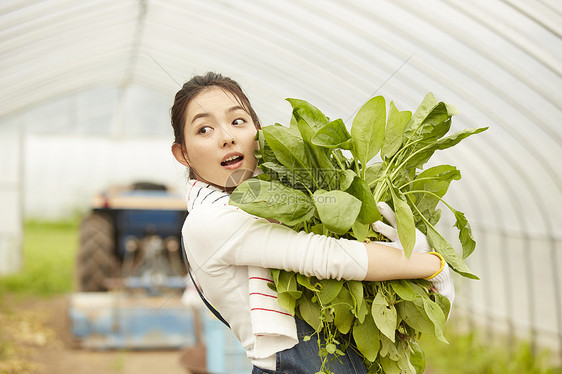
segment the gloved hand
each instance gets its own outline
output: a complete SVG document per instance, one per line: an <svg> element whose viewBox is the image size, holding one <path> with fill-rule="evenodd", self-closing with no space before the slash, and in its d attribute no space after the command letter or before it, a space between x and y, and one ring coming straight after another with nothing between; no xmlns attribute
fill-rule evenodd
<svg viewBox="0 0 562 374"><path fill-rule="evenodd" d="M436 275L431 278L427 278L432 284L435 290L442 295L446 297L449 301L452 309L455 296L454 284L450 273L450 269L447 263L443 260L444 264L443 269Z"/></svg>
<svg viewBox="0 0 562 374"><path fill-rule="evenodd" d="M399 239L396 227L397 227L396 220L396 214L389 205L384 202L378 202L377 207L382 216L389 222L391 226L386 224L381 221L377 221L372 224L373 230L383 235L392 242L381 242L381 243L395 248L404 249ZM412 252L423 253L427 253L431 251L431 249L424 234L416 228L415 244Z"/></svg>
<svg viewBox="0 0 562 374"><path fill-rule="evenodd" d="M395 212L391 209L389 205L383 202L378 202L377 207L382 216L389 222L391 226L386 224L381 221L377 221L372 224L373 230L383 235L392 242L378 242L381 244L404 250L400 242L397 231L396 217ZM432 284L436 291L447 298L452 306L455 296L454 286L448 265L445 261L443 268L439 273L429 280ZM432 251L425 235L416 228L415 232L416 236L413 252L422 253L428 253Z"/></svg>

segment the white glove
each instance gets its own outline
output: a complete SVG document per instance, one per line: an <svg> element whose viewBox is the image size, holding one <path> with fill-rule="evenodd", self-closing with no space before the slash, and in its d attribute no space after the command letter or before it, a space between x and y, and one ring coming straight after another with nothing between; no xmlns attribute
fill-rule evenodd
<svg viewBox="0 0 562 374"><path fill-rule="evenodd" d="M454 284L450 273L450 269L447 263L445 261L444 265L443 270L431 279L428 279L432 284L436 291L448 299L452 308L455 296Z"/></svg>
<svg viewBox="0 0 562 374"><path fill-rule="evenodd" d="M372 224L373 230L383 235L392 242L380 242L383 244L404 250L403 247L399 239L396 227L397 226L395 213L389 205L384 202L378 202L377 207L382 216L389 222L391 226L386 224L381 221L377 221ZM427 253L431 251L431 249L424 234L416 228L415 233L415 244L412 252L423 253Z"/></svg>
<svg viewBox="0 0 562 374"><path fill-rule="evenodd" d="M383 235L392 242L378 242L381 244L404 250L400 242L397 231L396 217L395 213L389 205L384 202L378 202L377 207L382 216L389 222L391 226L386 224L381 221L377 221L372 224L373 230ZM436 291L447 298L452 306L455 296L454 286L448 265L446 261L441 272L429 280L432 284ZM416 228L415 232L416 234L413 252L422 253L428 253L432 251L426 237L421 231Z"/></svg>

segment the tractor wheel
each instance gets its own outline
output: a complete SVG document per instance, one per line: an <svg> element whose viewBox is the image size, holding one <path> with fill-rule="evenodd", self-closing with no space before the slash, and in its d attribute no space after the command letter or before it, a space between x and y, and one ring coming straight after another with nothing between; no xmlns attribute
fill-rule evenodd
<svg viewBox="0 0 562 374"><path fill-rule="evenodd" d="M115 231L112 217L108 214L99 212L94 212L84 218L81 224L80 233L80 246L76 264L78 287L80 291L94 292L108 290L107 283L107 278L117 278L120 274L120 262L116 254Z"/></svg>

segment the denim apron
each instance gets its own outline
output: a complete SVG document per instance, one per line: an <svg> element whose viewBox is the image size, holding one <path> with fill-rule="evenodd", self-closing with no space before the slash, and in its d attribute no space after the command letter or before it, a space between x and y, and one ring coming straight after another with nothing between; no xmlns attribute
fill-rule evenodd
<svg viewBox="0 0 562 374"><path fill-rule="evenodd" d="M314 335L314 329L300 318L295 318L297 327L297 332L299 343L293 347L277 353L276 356L276 370L274 371L253 367L252 374L260 374L264 373L273 374L310 374L318 372L321 367L321 361L318 355L318 335ZM333 360L333 355L328 356L329 369L336 374L366 374L367 371L361 357L352 349L348 349L345 353L345 355ZM303 338L308 335L312 338L305 342Z"/></svg>

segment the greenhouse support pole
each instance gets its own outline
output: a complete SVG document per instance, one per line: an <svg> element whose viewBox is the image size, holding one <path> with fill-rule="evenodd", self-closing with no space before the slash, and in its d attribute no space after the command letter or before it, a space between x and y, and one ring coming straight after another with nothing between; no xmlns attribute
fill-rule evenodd
<svg viewBox="0 0 562 374"><path fill-rule="evenodd" d="M23 226L22 221L23 211L22 196L23 160L23 137L21 127L14 130L6 129L7 134L3 137L2 141L7 142L7 146L1 146L0 148L4 153L0 159L1 163L9 163L1 168L6 171L0 177L4 178L0 182L0 200L4 207L2 215L0 217L0 275L6 275L15 273L21 270L23 255L22 248L23 238Z"/></svg>

